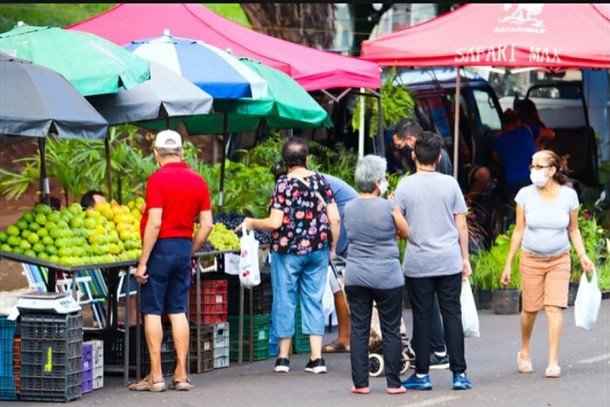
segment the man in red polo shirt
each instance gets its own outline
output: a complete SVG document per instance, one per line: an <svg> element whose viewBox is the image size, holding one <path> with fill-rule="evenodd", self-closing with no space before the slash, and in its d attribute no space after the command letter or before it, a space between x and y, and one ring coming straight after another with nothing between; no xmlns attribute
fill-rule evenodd
<svg viewBox="0 0 610 407"><path fill-rule="evenodd" d="M151 364L151 372L144 380L131 386L129 390L161 392L167 388L162 375L160 353L163 336L161 314L168 313L172 328L172 334L177 356L175 372L169 387L176 390L189 391L192 387L186 373L187 354L189 342L189 327L186 315L190 275L190 261L193 253L204 243L213 227L210 199L207 185L202 177L182 162L182 142L179 133L166 129L157 134L154 146L154 155L160 168L148 178L146 190L146 207L141 221L142 251L135 278L141 285L141 312L144 316L145 331ZM193 236L194 220L198 218L200 227Z"/></svg>

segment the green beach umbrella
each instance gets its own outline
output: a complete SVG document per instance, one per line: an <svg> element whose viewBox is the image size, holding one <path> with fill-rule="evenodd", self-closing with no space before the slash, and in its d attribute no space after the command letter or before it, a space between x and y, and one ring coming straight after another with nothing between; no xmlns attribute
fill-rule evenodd
<svg viewBox="0 0 610 407"><path fill-rule="evenodd" d="M10 31L0 34L0 50L8 55L30 61L54 70L62 75L84 96L114 93L118 92L120 86L128 89L149 79L149 63L117 45L93 34L56 27L47 27L29 26L21 23Z"/></svg>
<svg viewBox="0 0 610 407"><path fill-rule="evenodd" d="M256 99L248 98L241 98L236 100L222 99L215 99L213 103L215 114L193 116L181 119L169 120L169 127L175 129L182 122L190 135L204 134L220 134L225 132L239 132L256 130L261 119L266 120L270 128L290 129L302 128L333 127L326 111L295 81L289 76L278 70L246 58L239 59L268 82L268 97ZM160 130L168 127L168 123L164 121L153 121L137 125L154 130ZM227 117L226 129L223 128L224 113Z"/></svg>

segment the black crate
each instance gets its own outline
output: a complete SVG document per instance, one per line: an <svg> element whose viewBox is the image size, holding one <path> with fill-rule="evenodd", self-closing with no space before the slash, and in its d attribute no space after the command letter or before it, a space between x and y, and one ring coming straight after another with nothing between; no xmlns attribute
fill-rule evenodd
<svg viewBox="0 0 610 407"><path fill-rule="evenodd" d="M166 377L173 375L176 367L176 360L175 353L173 350L170 352L161 352L161 365L162 375ZM146 353L146 358L142 360L141 365L143 373L150 371L150 361Z"/></svg>
<svg viewBox="0 0 610 407"><path fill-rule="evenodd" d="M65 315L35 314L24 314L21 318L21 333L20 372L21 389L20 399L27 401L54 401L65 402L81 398L82 368L82 314L78 313Z"/></svg>
<svg viewBox="0 0 610 407"><path fill-rule="evenodd" d="M124 362L124 332L120 331L108 331L104 337L104 365L118 365L123 366ZM161 346L161 353L174 353L175 350L171 330L171 326L163 326L163 340ZM130 331L129 356L129 365L135 365L136 361L136 329L132 327ZM149 362L147 345L143 325L140 332L140 359L141 363Z"/></svg>
<svg viewBox="0 0 610 407"><path fill-rule="evenodd" d="M200 362L201 363L197 364L197 359L196 355L191 354L190 358L190 368L192 372L198 374L210 371L214 369L214 350L203 351L201 357Z"/></svg>
<svg viewBox="0 0 610 407"><path fill-rule="evenodd" d="M270 273L261 273L261 283L251 289L244 289L244 309L245 313L250 313L250 296L252 296L252 314L267 314L271 313L271 310L273 298ZM229 278L228 295L228 313L234 315L239 314L239 297L240 283L238 278Z"/></svg>
<svg viewBox="0 0 610 407"><path fill-rule="evenodd" d="M23 401L34 401L65 402L75 400L82 396L82 377L80 372L75 374L71 374L62 379L50 377L28 377L22 376L21 381L21 390L20 399Z"/></svg>

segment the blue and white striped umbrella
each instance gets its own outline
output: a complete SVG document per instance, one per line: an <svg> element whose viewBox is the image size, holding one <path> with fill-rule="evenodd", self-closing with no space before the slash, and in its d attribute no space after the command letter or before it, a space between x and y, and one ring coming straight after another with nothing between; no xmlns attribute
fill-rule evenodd
<svg viewBox="0 0 610 407"><path fill-rule="evenodd" d="M211 45L196 40L176 37L169 35L169 30L165 30L164 35L160 37L133 41L124 47L139 57L165 66L189 80L216 99L236 99L244 97L249 97L255 99L267 96L267 82L251 69L229 53Z"/></svg>

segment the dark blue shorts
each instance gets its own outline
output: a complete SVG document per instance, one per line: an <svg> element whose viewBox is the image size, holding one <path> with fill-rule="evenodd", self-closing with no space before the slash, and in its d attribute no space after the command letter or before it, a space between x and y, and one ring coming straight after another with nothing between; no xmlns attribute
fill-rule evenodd
<svg viewBox="0 0 610 407"><path fill-rule="evenodd" d="M140 307L141 313L146 314L160 315L164 312L172 314L186 313L187 309L188 294L190 285L191 255L192 243L190 239L173 238L157 240L147 264L148 282L141 287L141 298Z"/></svg>

